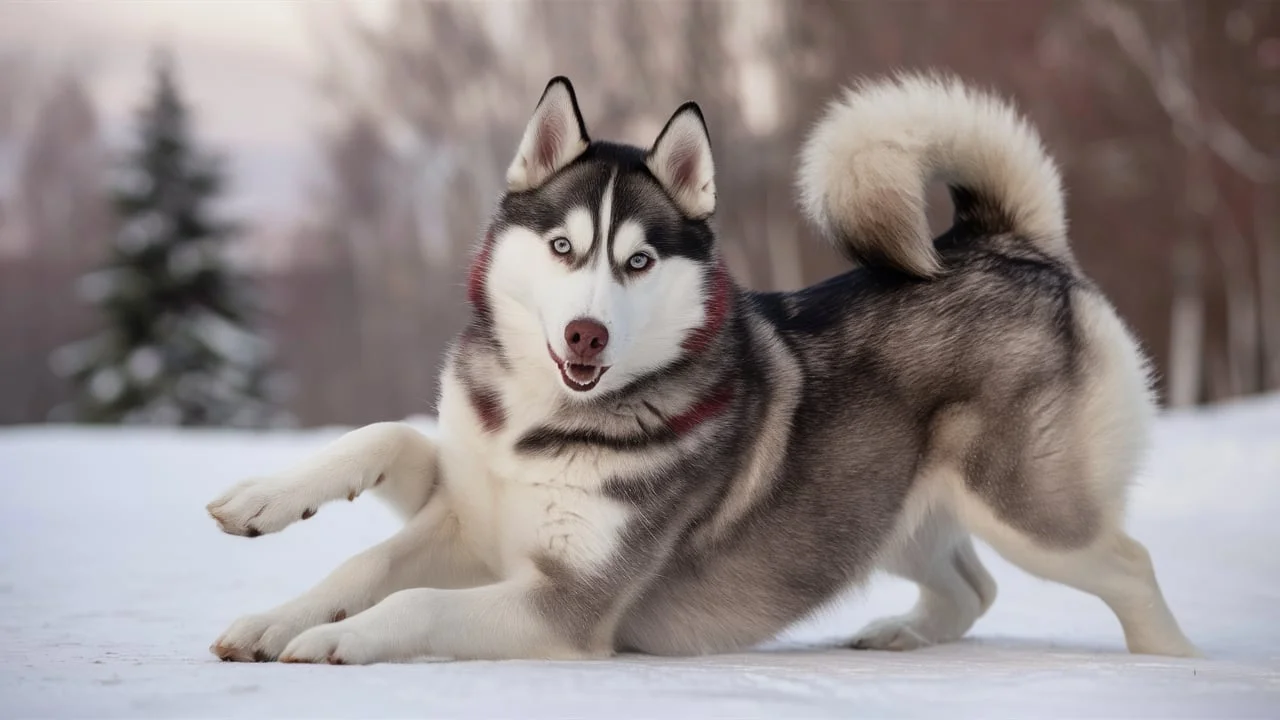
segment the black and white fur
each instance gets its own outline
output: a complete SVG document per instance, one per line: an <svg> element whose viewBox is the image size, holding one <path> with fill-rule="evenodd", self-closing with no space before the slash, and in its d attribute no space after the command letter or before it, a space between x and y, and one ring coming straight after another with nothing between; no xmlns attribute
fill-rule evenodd
<svg viewBox="0 0 1280 720"><path fill-rule="evenodd" d="M856 86L831 105L803 148L799 186L804 209L858 268L795 293L756 293L735 286L724 267L710 222L717 202L711 145L697 105L681 107L648 150L590 140L569 81L558 77L547 86L507 174L508 188L477 254L469 288L473 314L444 368L437 438L391 422L356 429L292 470L237 485L208 507L225 532L251 536L278 531L327 503L374 490L405 518L403 531L353 558L303 596L233 624L212 647L225 660L367 663L415 658L585 658L625 651L689 655L737 650L768 640L881 568L918 583L921 598L908 613L872 623L851 638L853 648L907 649L959 639L994 601L997 587L973 550L973 535L1028 572L1095 594L1113 609L1132 652L1189 657L1195 652L1164 602L1146 550L1122 530L1125 496L1140 461L1154 409L1144 356L1103 295L1081 274L1068 247L1059 175L1033 129L1002 101L947 78L906 76ZM950 185L956 208L953 228L931 241L924 221L923 188L935 177Z"/></svg>

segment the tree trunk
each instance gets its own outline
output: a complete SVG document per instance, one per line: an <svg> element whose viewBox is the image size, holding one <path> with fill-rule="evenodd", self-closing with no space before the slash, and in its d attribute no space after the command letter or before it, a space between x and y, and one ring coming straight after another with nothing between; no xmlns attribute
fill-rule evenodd
<svg viewBox="0 0 1280 720"><path fill-rule="evenodd" d="M1174 249L1173 266L1174 279L1171 312L1168 395L1168 406L1176 408L1194 405L1200 399L1203 373L1204 329L1204 302L1201 277L1202 263L1196 238L1189 231L1178 242Z"/></svg>

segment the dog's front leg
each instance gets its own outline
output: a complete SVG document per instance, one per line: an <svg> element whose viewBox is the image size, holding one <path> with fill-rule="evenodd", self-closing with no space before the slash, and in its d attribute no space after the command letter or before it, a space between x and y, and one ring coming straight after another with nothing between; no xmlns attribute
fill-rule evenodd
<svg viewBox="0 0 1280 720"><path fill-rule="evenodd" d="M297 598L264 613L246 616L238 620L216 640L210 650L224 660L247 661L267 661L276 659L288 643L308 628L356 616L398 590L419 586L463 587L493 582L494 576L475 556L460 537L458 523L443 498L435 498L394 537L349 559L317 585Z"/></svg>
<svg viewBox="0 0 1280 720"><path fill-rule="evenodd" d="M604 626L612 599L532 570L519 577L480 587L450 590L421 588L397 592L364 613L335 624L314 628L298 636L281 655L282 662L354 664L400 661L425 656L458 659L511 659L526 658L565 659L603 656L612 653L611 635Z"/></svg>
<svg viewBox="0 0 1280 720"><path fill-rule="evenodd" d="M437 481L437 450L434 442L407 424L387 422L369 425L347 433L295 467L274 476L248 479L234 486L206 507L225 533L251 537L277 532L296 521L309 518L325 503L343 499L352 500L371 487L405 519L412 517L429 499Z"/></svg>

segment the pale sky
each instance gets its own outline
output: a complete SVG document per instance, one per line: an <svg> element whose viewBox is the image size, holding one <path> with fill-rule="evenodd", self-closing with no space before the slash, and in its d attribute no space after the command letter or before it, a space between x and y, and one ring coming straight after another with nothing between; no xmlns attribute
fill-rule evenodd
<svg viewBox="0 0 1280 720"><path fill-rule="evenodd" d="M148 60L152 47L162 42L176 55L183 91L196 112L197 131L206 144L228 156L235 185L231 202L236 210L259 219L289 213L295 208L316 138L316 73L321 65L316 34L335 7L333 0L0 0L0 46L21 52L55 67L66 61L78 62L85 68L110 141L117 142L132 129L133 111L145 98L149 87ZM365 19L376 22L387 15L388 0L350 0L350 5Z"/></svg>

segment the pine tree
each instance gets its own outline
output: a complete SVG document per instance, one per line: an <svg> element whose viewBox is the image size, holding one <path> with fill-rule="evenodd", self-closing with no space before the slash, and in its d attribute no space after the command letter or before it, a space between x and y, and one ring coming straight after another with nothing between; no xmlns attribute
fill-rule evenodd
<svg viewBox="0 0 1280 720"><path fill-rule="evenodd" d="M127 155L112 193L118 226L106 265L82 278L80 294L99 308L106 322L104 331L86 340L58 349L51 360L55 370L75 383L75 401L57 415L82 422L134 424L264 426L288 421L277 408L276 377L269 367L270 346L250 329L254 308L248 279L233 269L226 256L227 243L239 234L237 225L217 218L212 206L224 188L224 177L217 159L194 148L188 111L177 87L171 63L162 55L155 67L155 88L150 102L139 112L140 142Z"/></svg>

